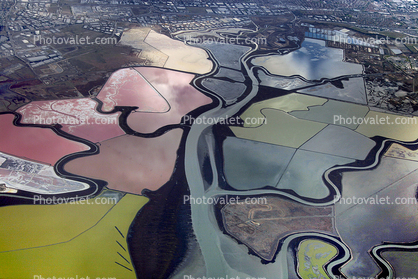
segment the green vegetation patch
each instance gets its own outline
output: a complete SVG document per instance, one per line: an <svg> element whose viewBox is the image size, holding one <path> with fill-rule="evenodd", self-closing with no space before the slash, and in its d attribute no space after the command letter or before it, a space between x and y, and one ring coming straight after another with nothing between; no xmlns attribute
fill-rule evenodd
<svg viewBox="0 0 418 279"><path fill-rule="evenodd" d="M299 246L297 255L298 263L298 273L302 279L321 278L331 278L324 269L324 265L334 258L338 253L337 248L323 241L310 239L301 242Z"/></svg>

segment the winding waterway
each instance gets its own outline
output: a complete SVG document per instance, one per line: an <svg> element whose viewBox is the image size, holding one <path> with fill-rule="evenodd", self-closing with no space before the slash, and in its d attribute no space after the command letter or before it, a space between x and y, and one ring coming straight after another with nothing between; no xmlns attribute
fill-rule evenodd
<svg viewBox="0 0 418 279"><path fill-rule="evenodd" d="M206 276L213 277L240 276L244 277L251 276L270 278L287 278L288 274L287 269L287 262L286 258L287 246L293 239L301 235L305 236L312 235L312 237L319 236L326 238L331 238L325 234L311 233L298 234L287 238L275 263L268 266L259 264L256 270L252 269L253 274L248 274L248 272L241 272L236 269L231 267L225 256L225 247L235 250L235 253L243 253L243 251L236 249L238 245L235 240L222 234L217 225L213 205L209 204L199 204L191 203L192 220L193 228L203 256L206 267ZM220 189L216 184L218 180L216 168L213 171L214 179L211 187L206 191L202 177L197 154L199 138L205 129L213 125L199 123L199 124L194 123L191 128L186 141L185 156L185 171L191 194L193 198L211 197L225 195L237 195L237 192L224 190ZM259 83L253 72L254 66L250 68L248 61L252 58L252 54L257 50L258 46L256 44L255 47L246 53L240 58L240 62L247 76L251 79L250 90L247 96L240 101L228 107L223 107L221 99L216 96L219 100L218 106L200 115L202 117L217 119L226 118L237 113L257 95ZM287 193L280 193L280 194L302 203L313 206L323 206L333 204L334 201L329 200L326 202L308 202L304 200ZM249 195L264 194L279 194L279 191L254 190L239 194ZM340 242L339 244L345 252L344 256L338 261L333 263L331 267L346 261L349 257L348 249ZM216 66L206 76L198 77L202 79L215 73L219 67L219 62L213 54L207 49ZM248 258L247 264L254 265L254 259ZM331 183L337 195L340 195L338 188ZM254 257L243 254L242 257ZM212 168L216 164L211 164ZM213 153L210 157L214 157Z"/></svg>
<svg viewBox="0 0 418 279"><path fill-rule="evenodd" d="M206 267L206 276L215 278L228 276L232 277L239 276L245 277L249 276L271 278L288 278L287 251L290 243L300 237L324 238L338 245L340 257L327 265L327 272L332 276L340 276L334 272L351 257L350 249L341 241L335 237L320 233L310 232L293 234L285 238L273 264L265 265L260 264L260 260L247 254L234 239L225 235L219 230L216 220L213 205L201 203L191 203L192 221L194 231L201 250ZM366 170L371 169L379 164L380 158L387 145L394 142L405 144L399 141L387 139L380 141L373 152L368 155L369 159L367 164L341 166L332 167L324 173L323 177L329 189L329 195L326 199L317 200L313 199L307 200L289 193L275 190L263 190L237 191L224 190L218 187L218 174L214 160L213 150L209 149L211 165L213 169L213 182L210 188L206 190L204 184L197 154L198 148L198 140L205 130L213 124L198 123L191 126L186 142L185 153L185 171L192 198L210 198L227 195L238 196L248 196L266 194L273 194L285 196L297 202L311 206L327 206L332 205L341 198L341 185L337 185L331 178L333 173L354 170ZM236 114L257 95L259 83L253 72L254 66L250 67L249 61L253 58L253 54L259 47L256 45L239 59L244 73L251 81L245 98L227 107L222 106L222 99L215 95L219 102L218 106L200 115L199 117L218 119L226 118ZM376 251L383 247L376 247L372 251L381 268L385 268L391 277L393 272L390 266L380 256ZM215 65L211 72L197 79L203 79L213 75L219 68L219 60L206 48ZM386 244L384 248L399 248L398 245ZM236 255L237 261L227 255L227 253ZM207 93L213 95L200 86L197 86ZM240 259L246 262L238 264Z"/></svg>
<svg viewBox="0 0 418 279"><path fill-rule="evenodd" d="M194 231L201 249L206 267L206 275L210 277L241 276L254 276L270 278L288 278L286 254L288 244L295 238L302 236L322 237L336 239L324 234L316 233L306 233L293 235L287 238L277 258L275 264L267 266L259 264L257 270L251 270L255 274L248 274L248 272L241 272L230 265L225 256L225 246L236 251L228 251L234 253L243 253L242 257L248 257L248 263L244 263L255 266L254 259L240 251L235 240L222 234L217 225L213 205L209 204L199 204L191 203L192 221ZM220 189L217 185L218 178L216 169L213 170L214 179L211 187L206 192L204 185L197 155L198 145L198 140L204 130L213 125L203 124L201 123L192 125L186 141L185 156L185 166L186 176L190 189L191 196L194 198L210 197L228 195L237 195L237 192ZM257 93L259 83L253 72L253 67L249 67L247 62L252 58L251 54L257 50L258 46L256 46L241 57L240 61L246 74L252 81L249 93L244 99L228 107L223 107L221 98L218 106L200 115L200 117L215 118L225 118L229 116L237 114ZM304 200L287 193L280 193L280 194L302 203L313 206L323 206L333 204L334 201L320 202L308 202ZM350 254L345 245L338 241L341 248L344 252L344 256L339 260L330 265L331 270L333 266L338 265L348 260ZM264 194L279 194L279 191L269 190L254 190L239 194L249 195ZM213 55L210 55L214 60L216 67L209 73L205 76L209 76L216 72L219 63ZM338 188L332 184L338 196L340 194ZM212 167L216 165L212 163Z"/></svg>
<svg viewBox="0 0 418 279"><path fill-rule="evenodd" d="M219 240L218 238L219 230L212 214L213 210L212 205L206 204L191 204L192 218L193 228L202 251L207 270L206 275L213 277L237 276L238 275L245 276L242 274L237 274L237 271L232 269L227 265L222 252L219 246ZM202 197L207 195L204 190L204 185L200 169L197 155L198 143L198 139L205 129L213 125L205 124L193 124L191 128L186 141L185 156L185 168L186 176L190 189L191 197ZM243 100L232 105L226 108L222 107L221 99L218 106L202 114L200 117L214 118L225 117L236 114L239 110L257 94L258 88L258 82L253 73L245 62L250 58L251 53L258 48L256 47L241 57L241 62L244 67L247 74L252 81L252 87L250 93ZM218 68L214 68L207 76L212 75ZM219 62L212 56L216 63L216 67L219 67ZM218 176L215 170L214 176Z"/></svg>

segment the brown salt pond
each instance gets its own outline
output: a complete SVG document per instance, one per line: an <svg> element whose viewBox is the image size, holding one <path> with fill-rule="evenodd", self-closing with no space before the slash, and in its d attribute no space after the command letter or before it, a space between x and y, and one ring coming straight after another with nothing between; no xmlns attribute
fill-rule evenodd
<svg viewBox="0 0 418 279"><path fill-rule="evenodd" d="M0 116L0 151L6 153L16 156L42 162L53 165L61 158L69 154L89 149L88 145L66 139L54 133L51 129L30 127L18 127L13 125L14 114L5 114Z"/></svg>
<svg viewBox="0 0 418 279"><path fill-rule="evenodd" d="M143 138L134 136L126 135L111 139L100 143L100 154L87 157L78 158L66 164L64 168L69 172L75 174L107 181L109 183L108 188L138 194L144 189L156 190L168 181L172 175L182 134L182 129L174 129L161 136L154 138Z"/></svg>
<svg viewBox="0 0 418 279"><path fill-rule="evenodd" d="M97 98L103 102L102 110L107 112L112 110L116 106L136 106L138 107L137 111L152 112L165 112L170 109L169 105L165 99L150 85L138 71L132 68L124 68L126 69L121 69L113 73L101 90Z"/></svg>
<svg viewBox="0 0 418 279"><path fill-rule="evenodd" d="M94 142L98 142L125 134L119 125L119 120L120 112L112 114L101 114L96 111L97 104L94 100L87 98L79 99L44 101L34 101L16 111L22 114L22 123L31 124L59 124L63 126L62 130L68 133Z"/></svg>

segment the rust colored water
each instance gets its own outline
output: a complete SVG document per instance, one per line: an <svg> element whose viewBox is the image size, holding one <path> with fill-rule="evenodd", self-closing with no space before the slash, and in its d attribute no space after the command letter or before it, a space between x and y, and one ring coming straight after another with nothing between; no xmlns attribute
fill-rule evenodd
<svg viewBox="0 0 418 279"><path fill-rule="evenodd" d="M20 157L24 157L33 160L42 162L53 165L61 158L65 155L89 149L88 146L81 143L69 140L55 134L51 129L30 127L18 127L13 125L14 115L9 114L0 115L0 151Z"/></svg>

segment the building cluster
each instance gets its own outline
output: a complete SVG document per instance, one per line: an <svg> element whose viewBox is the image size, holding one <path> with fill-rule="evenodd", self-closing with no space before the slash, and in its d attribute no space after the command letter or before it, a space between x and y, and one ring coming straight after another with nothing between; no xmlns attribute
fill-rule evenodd
<svg viewBox="0 0 418 279"><path fill-rule="evenodd" d="M117 23L110 21L101 21L97 20L97 21L86 23L88 24L83 25L83 28L87 29L92 31L99 32L109 35L115 35L118 37L120 37L125 28L117 26Z"/></svg>
<svg viewBox="0 0 418 279"><path fill-rule="evenodd" d="M34 68L54 62L58 61L62 59L63 59L62 54L57 50L49 46L42 46L41 48L37 48L29 51L28 50L24 50L16 51L15 55L23 60L33 68Z"/></svg>
<svg viewBox="0 0 418 279"><path fill-rule="evenodd" d="M79 24L88 30L99 32L112 36L119 37L125 30L128 22L139 26L148 27L158 25L173 33L186 30L202 30L222 28L239 28L252 25L251 16L280 16L291 11L300 19L316 22L356 23L356 27L363 27L369 30L384 31L395 26L401 31L407 34L418 35L417 17L418 6L406 0L386 1L373 1L366 5L361 0L347 1L331 0L325 1L291 0L269 1L252 1L246 2L206 0L158 0L154 1L136 0L82 0L64 5L56 0L0 0L0 33L0 58L15 55L26 61L33 66L51 62L61 57L59 53L50 53L47 46L41 50L47 52L39 55L32 51L37 45L32 42L35 35L50 36L67 26ZM332 30L331 33L323 33L324 30L312 28L304 35L308 37L329 40L338 36L361 46L373 47L375 44L363 41L339 31ZM403 52L402 47L395 46L391 50L395 55L399 51ZM20 55L26 51L28 56Z"/></svg>
<svg viewBox="0 0 418 279"><path fill-rule="evenodd" d="M53 27L76 23L75 17L71 15L63 14L58 11L54 13L48 12L49 3L27 3L19 2L14 8L9 16L8 21L8 27L10 31L14 32L27 31L44 30L49 29Z"/></svg>
<svg viewBox="0 0 418 279"><path fill-rule="evenodd" d="M194 16L189 19L168 18L163 18L159 24L163 27L167 28L172 32L187 30L202 30L224 28L237 28L249 25L253 22L247 17L231 17L209 16Z"/></svg>

